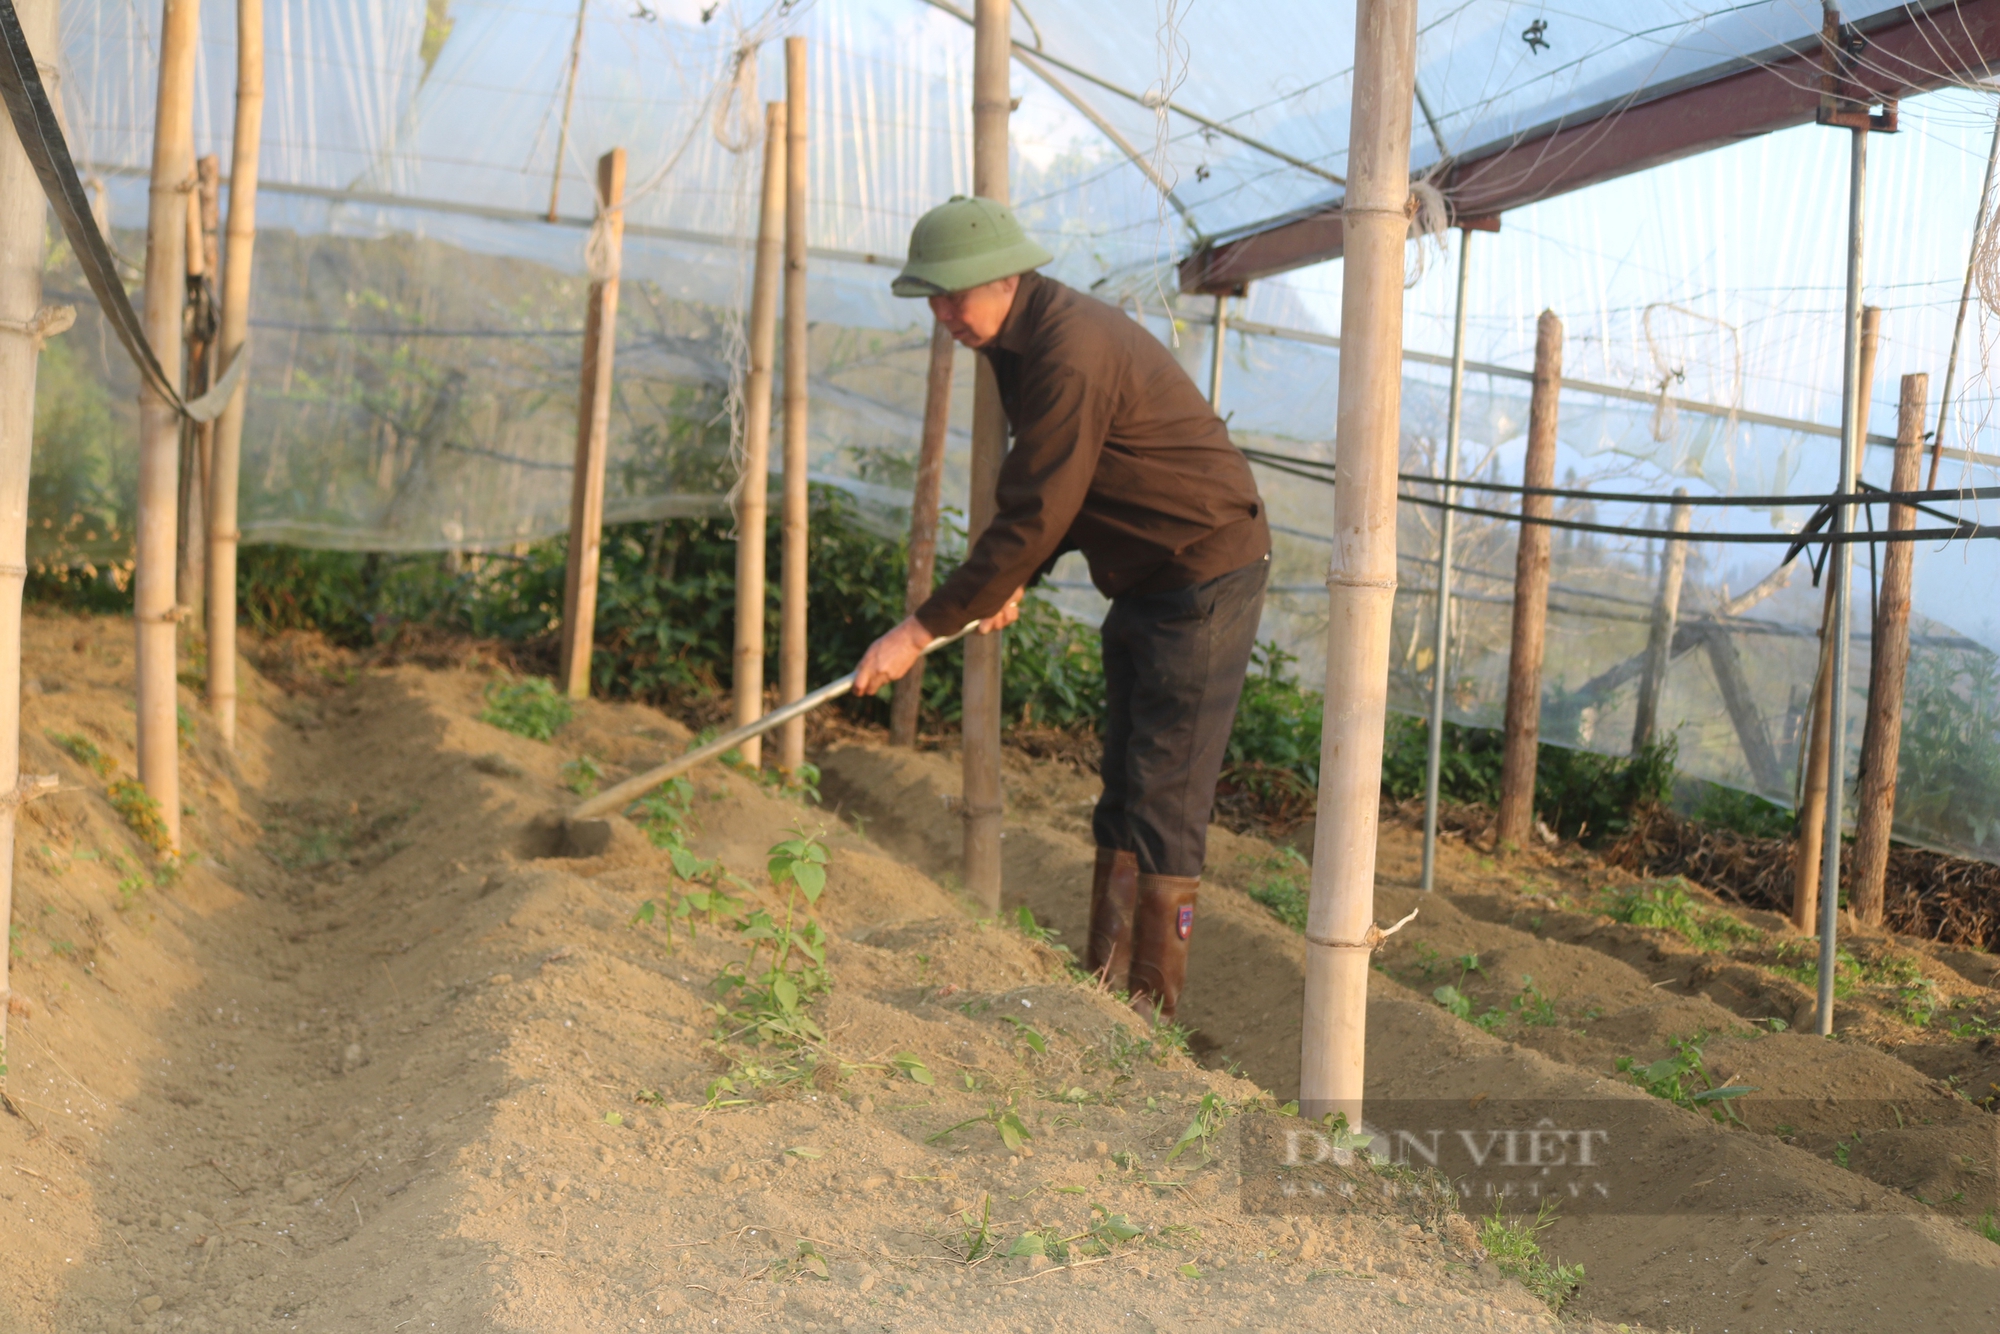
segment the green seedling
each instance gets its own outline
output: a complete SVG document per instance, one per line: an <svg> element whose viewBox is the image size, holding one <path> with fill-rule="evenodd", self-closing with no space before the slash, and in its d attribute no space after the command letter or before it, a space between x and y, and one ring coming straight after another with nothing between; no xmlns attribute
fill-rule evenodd
<svg viewBox="0 0 2000 1334"><path fill-rule="evenodd" d="M794 1273L799 1276L810 1275L822 1280L830 1280L830 1271L826 1260L810 1240L801 1238L798 1242L791 1266Z"/></svg>
<svg viewBox="0 0 2000 1334"><path fill-rule="evenodd" d="M527 738L546 742L573 717L573 709L569 700L560 694L548 679L539 677L512 679L499 678L489 683L484 693L485 707L479 715L479 720Z"/></svg>
<svg viewBox="0 0 2000 1334"><path fill-rule="evenodd" d="M635 803L633 814L653 846L669 849L685 848L685 821L693 805L695 790L693 783L685 777L676 777L666 781Z"/></svg>
<svg viewBox="0 0 2000 1334"><path fill-rule="evenodd" d="M968 1208L959 1215L967 1224L960 1235L960 1248L963 1253L963 1263L970 1265L990 1256L994 1251L994 1236L991 1226L990 1208L991 1198L988 1194L983 1196L978 1223L974 1225L971 1219L971 1212Z"/></svg>
<svg viewBox="0 0 2000 1334"><path fill-rule="evenodd" d="M1112 1214L1104 1205L1091 1203L1092 1221L1087 1229L1068 1235L1059 1227L1051 1226L1030 1230L1018 1236L1005 1253L1009 1257L1045 1257L1059 1264L1070 1264L1073 1247L1091 1255L1108 1255L1118 1246L1143 1236L1145 1229L1132 1223L1123 1214Z"/></svg>
<svg viewBox="0 0 2000 1334"><path fill-rule="evenodd" d="M1278 920L1295 931L1302 932L1306 929L1310 868L1305 859L1291 847L1281 847L1255 865L1247 890L1250 897L1262 905Z"/></svg>
<svg viewBox="0 0 2000 1334"><path fill-rule="evenodd" d="M577 795L586 797L595 795L604 776L604 772L596 759L586 753L563 763L560 772L564 786Z"/></svg>
<svg viewBox="0 0 2000 1334"><path fill-rule="evenodd" d="M810 912L826 886L826 848L815 838L803 834L773 846L766 861L773 885L787 892L781 922L761 906L737 921L738 937L751 947L748 959L728 965L716 981L727 1019L737 1026L731 1037L754 1031L760 1039L789 1045L824 1042L824 1033L806 1011L808 1006L832 986L825 966L826 934ZM800 899L808 912L800 921Z"/></svg>
<svg viewBox="0 0 2000 1334"><path fill-rule="evenodd" d="M1583 1265L1554 1263L1544 1257L1537 1236L1555 1222L1553 1202L1544 1201L1532 1222L1506 1219L1502 1211L1502 1202L1496 1201L1494 1212L1480 1220L1480 1243L1502 1271L1513 1275L1548 1306L1552 1313L1559 1313L1585 1281Z"/></svg>
<svg viewBox="0 0 2000 1334"><path fill-rule="evenodd" d="M902 1052L891 1058L891 1064L914 1082L924 1086L935 1086L935 1077L923 1062L912 1053Z"/></svg>
<svg viewBox="0 0 2000 1334"><path fill-rule="evenodd" d="M1742 1125L1742 1119L1732 1106L1735 1100L1758 1090L1751 1086L1733 1085L1717 1086L1705 1068L1699 1036L1673 1039L1674 1055L1642 1066L1633 1057L1619 1057L1616 1063L1617 1070L1630 1076L1638 1086L1653 1095L1690 1110L1707 1110L1717 1122L1733 1120Z"/></svg>

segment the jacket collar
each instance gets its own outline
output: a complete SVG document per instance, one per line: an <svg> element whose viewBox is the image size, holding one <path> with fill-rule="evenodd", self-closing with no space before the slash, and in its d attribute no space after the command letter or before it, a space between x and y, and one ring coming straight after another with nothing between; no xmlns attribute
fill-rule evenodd
<svg viewBox="0 0 2000 1334"><path fill-rule="evenodd" d="M993 343L994 348L1020 354L1027 352L1032 344L1037 318L1053 283L1037 272L1031 271L1022 274L1007 317Z"/></svg>

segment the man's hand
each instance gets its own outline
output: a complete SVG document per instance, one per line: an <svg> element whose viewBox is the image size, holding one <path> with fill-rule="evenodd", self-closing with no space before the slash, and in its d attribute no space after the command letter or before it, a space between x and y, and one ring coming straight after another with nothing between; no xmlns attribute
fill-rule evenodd
<svg viewBox="0 0 2000 1334"><path fill-rule="evenodd" d="M912 615L874 642L869 648L857 668L853 693L864 696L875 695L885 684L902 678L917 661L934 636Z"/></svg>
<svg viewBox="0 0 2000 1334"><path fill-rule="evenodd" d="M1025 591L1024 587L1015 590L1000 611L980 622L978 633L988 634L1012 624L1019 618L1020 606Z"/></svg>

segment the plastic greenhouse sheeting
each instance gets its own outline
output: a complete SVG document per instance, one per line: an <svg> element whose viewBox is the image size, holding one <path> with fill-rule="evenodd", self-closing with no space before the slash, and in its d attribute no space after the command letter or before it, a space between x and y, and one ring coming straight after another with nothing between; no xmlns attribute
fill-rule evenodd
<svg viewBox="0 0 2000 1334"><path fill-rule="evenodd" d="M970 183L970 35L957 0L833 0L772 6L585 0L573 114L557 171L575 0L270 0L265 132L242 520L245 540L361 550L496 550L553 535L566 526L594 159L619 144L631 159L607 515L614 522L723 511L731 488L763 100L782 96L781 36L810 41L811 471L852 493L883 532L898 525L921 412L928 316L886 289L915 216ZM1745 411L1825 424L1837 421L1846 134L1805 126L1511 212L1472 257L1471 357L1524 369L1544 305L1565 315L1572 377L1720 405L1708 413L1576 392L1564 395L1560 476L1631 491L1760 494L1830 490L1835 452L1829 434L1746 422ZM1212 303L1177 296L1171 266L1192 244L1340 196L1354 21L1347 5L1021 2L1013 35L1172 185L1172 202L1041 72L1014 65L1013 200L1064 280L1124 304L1206 381ZM1438 130L1412 108L1415 166L1508 140L1538 126L1813 37L1822 7L1799 0L1730 5L1610 0L1581 11L1485 0L1422 3L1418 77ZM1701 545L1706 524L1789 532L1805 511L1703 511L1688 567L1685 650L1673 659L1664 709L1688 772L1788 801L1820 601L1806 574L1731 614L1722 606L1768 576L1782 548ZM1912 710L1897 828L1910 839L2000 860L2000 598L2000 543L1918 548ZM1897 376L1921 369L1939 389L1995 106L1989 92L1950 90L1905 102L1902 133L1871 141L1869 299L1888 308L1871 412L1877 434L1893 429ZM129 552L133 380L57 248L47 287L85 307L78 328L45 349L32 557L116 565ZM1618 675L1645 636L1658 550L1634 539L1558 537L1545 714L1549 739L1620 754L1630 741L1633 684ZM1232 310L1222 409L1243 444L1330 459L1337 383L1338 262L1258 283ZM75 156L97 183L113 244L132 262L142 251L158 5L64 0L61 106ZM1498 722L1513 527L1466 524L1449 670L1454 718ZM1328 492L1260 469L1281 532L1266 629L1311 677L1321 668ZM1976 300L1948 436L1947 486L2000 482L1986 357L2000 318ZM1434 512L1405 506L1393 684L1397 707L1416 710L1427 693ZM1526 384L1476 375L1468 384L1466 461L1488 478L1518 478ZM227 157L234 79L233 6L209 0L198 67L197 150ZM1412 348L1448 349L1457 244L1412 243L1407 308ZM1427 473L1443 436L1444 372L1415 362L1406 369L1404 464ZM946 502L963 505L970 360L960 353ZM1051 595L1084 617L1103 607L1071 561ZM1865 636L1868 559L1857 554L1857 628ZM1645 507L1603 505L1598 521L1644 523ZM1731 654L1739 665L1735 714L1720 692ZM1888 450L1873 447L1864 474L1886 484ZM1866 690L1866 638L1854 652L1856 691ZM1745 698L1768 745L1745 731Z"/></svg>

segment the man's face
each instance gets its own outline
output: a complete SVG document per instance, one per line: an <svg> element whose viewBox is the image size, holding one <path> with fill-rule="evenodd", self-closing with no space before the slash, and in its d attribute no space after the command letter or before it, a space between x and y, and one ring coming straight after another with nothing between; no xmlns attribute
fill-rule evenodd
<svg viewBox="0 0 2000 1334"><path fill-rule="evenodd" d="M1017 274L959 292L928 297L928 302L935 318L946 327L958 343L976 349L989 345L997 336L1009 312L1019 281Z"/></svg>

